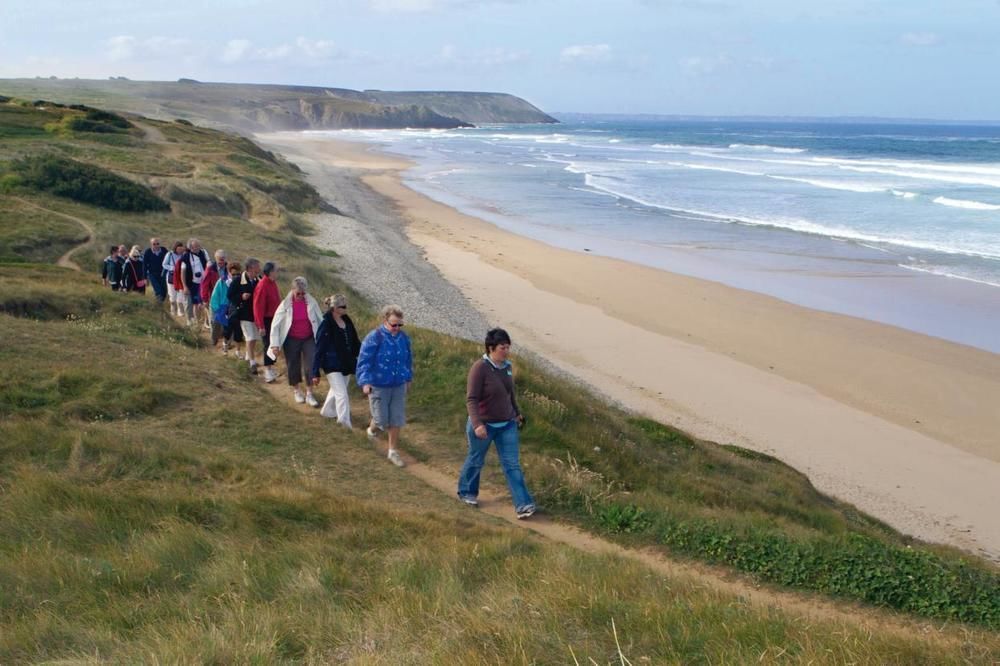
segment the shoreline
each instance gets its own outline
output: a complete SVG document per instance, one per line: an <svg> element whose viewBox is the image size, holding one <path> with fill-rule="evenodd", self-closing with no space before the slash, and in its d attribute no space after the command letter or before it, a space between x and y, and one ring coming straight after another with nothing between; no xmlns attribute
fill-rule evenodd
<svg viewBox="0 0 1000 666"><path fill-rule="evenodd" d="M403 184L401 174L409 162L370 150L371 145L291 134L259 135L259 139L308 171L314 184L355 180L372 189L349 187L332 202L350 215L361 213L352 223L368 232L398 234L421 250L415 255L400 258L407 271L425 269L407 288L434 292L447 287L429 287L428 280L444 280L482 314L478 321L466 311L459 315L466 337L479 337L486 321L504 325L520 345L625 407L721 444L735 444L774 455L808 475L818 489L852 503L903 532L925 539L952 544L996 560L1000 558L1000 528L992 515L1000 485L1000 409L1000 355L856 318L812 310L767 296L618 260L559 249L510 233L423 196ZM376 222L359 209L376 197L392 204ZM407 223L387 219L394 213Z"/></svg>

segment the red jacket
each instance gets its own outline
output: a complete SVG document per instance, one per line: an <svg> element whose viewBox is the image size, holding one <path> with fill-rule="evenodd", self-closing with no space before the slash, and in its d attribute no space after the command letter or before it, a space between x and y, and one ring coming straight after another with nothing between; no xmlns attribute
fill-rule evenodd
<svg viewBox="0 0 1000 666"><path fill-rule="evenodd" d="M219 274L217 262L211 262L207 268L200 284L200 295L203 303L209 303L215 286L219 279Z"/></svg>
<svg viewBox="0 0 1000 666"><path fill-rule="evenodd" d="M280 296L276 282L266 275L262 277L254 290L253 301L253 310L255 323L258 328L265 328L265 319L272 319L282 300Z"/></svg>

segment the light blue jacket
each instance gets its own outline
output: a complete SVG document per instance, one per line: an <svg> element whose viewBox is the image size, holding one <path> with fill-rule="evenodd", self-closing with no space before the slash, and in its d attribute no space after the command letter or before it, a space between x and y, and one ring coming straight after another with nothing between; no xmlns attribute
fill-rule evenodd
<svg viewBox="0 0 1000 666"><path fill-rule="evenodd" d="M409 337L401 330L394 336L381 325L368 334L362 342L358 358L356 379L359 386L371 385L377 387L392 387L401 385L412 381L412 355Z"/></svg>

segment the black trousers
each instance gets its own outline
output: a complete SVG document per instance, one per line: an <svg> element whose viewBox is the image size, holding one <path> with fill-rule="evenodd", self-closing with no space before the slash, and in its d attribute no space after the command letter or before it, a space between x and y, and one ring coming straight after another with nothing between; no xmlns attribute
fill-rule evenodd
<svg viewBox="0 0 1000 666"><path fill-rule="evenodd" d="M272 318L264 318L264 332L262 336L262 340L264 356L264 365L269 366L273 365L277 362L271 358L266 352L270 347L270 331L272 322Z"/></svg>

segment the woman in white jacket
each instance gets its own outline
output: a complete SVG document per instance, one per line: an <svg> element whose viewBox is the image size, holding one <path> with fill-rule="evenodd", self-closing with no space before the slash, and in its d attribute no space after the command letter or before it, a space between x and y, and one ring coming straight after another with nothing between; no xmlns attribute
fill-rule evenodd
<svg viewBox="0 0 1000 666"><path fill-rule="evenodd" d="M319 403L312 393L312 377L307 375L304 393L302 386L304 367L306 374L311 375L315 350L315 336L321 323L323 314L316 299L307 292L308 285L306 279L300 276L293 279L293 287L278 307L272 320L270 332L270 348L268 352L272 357L276 357L279 350L283 350L286 358L288 381L294 392L294 398L297 403L306 403L313 407L318 407Z"/></svg>

